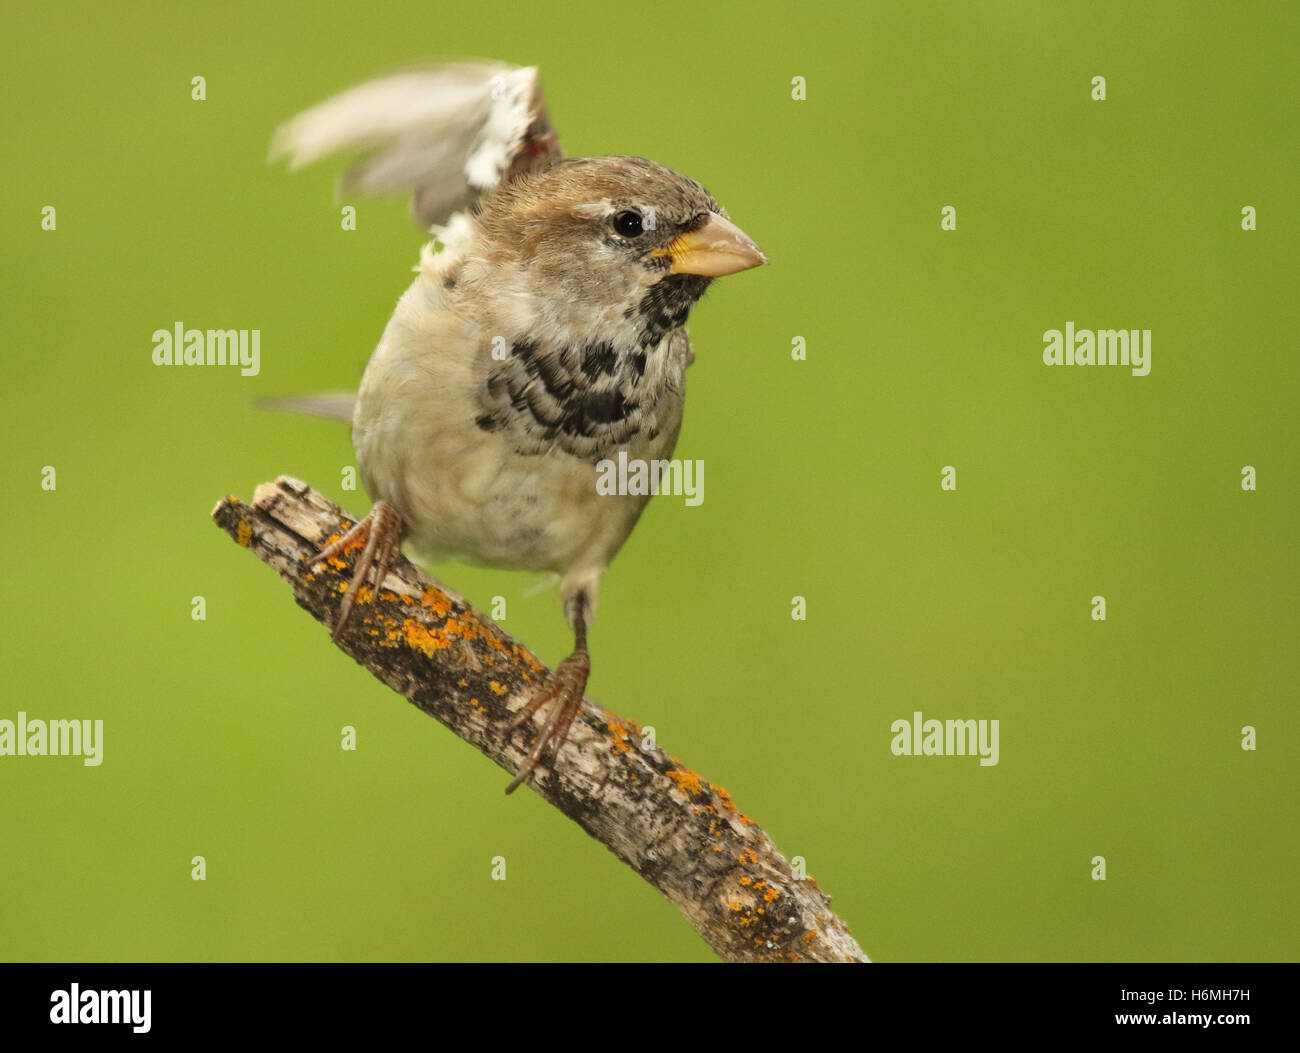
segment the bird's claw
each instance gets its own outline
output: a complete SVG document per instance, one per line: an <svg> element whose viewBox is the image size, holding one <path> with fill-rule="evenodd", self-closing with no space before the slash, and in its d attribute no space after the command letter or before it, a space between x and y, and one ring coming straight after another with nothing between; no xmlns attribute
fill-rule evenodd
<svg viewBox="0 0 1300 1053"><path fill-rule="evenodd" d="M385 501L375 503L368 515L357 523L343 536L329 545L308 562L313 564L341 555L348 549L364 540L365 547L357 562L354 574L344 595L336 624L331 634L333 641L338 639L346 624L363 585L374 569L374 588L377 593L387 574L402 539L402 521L396 510Z"/></svg>
<svg viewBox="0 0 1300 1053"><path fill-rule="evenodd" d="M544 705L555 703L531 751L505 792L509 795L530 776L546 753L553 760L566 740L572 723L580 709L590 671L590 659L585 647L581 647L565 659L553 670L545 681L532 690L525 705L511 719L507 725L507 733L527 722Z"/></svg>

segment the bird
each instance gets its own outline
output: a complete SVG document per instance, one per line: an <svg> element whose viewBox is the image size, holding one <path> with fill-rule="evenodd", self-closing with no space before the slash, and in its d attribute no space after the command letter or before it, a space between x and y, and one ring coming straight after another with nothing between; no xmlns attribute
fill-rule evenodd
<svg viewBox="0 0 1300 1053"><path fill-rule="evenodd" d="M365 368L358 394L288 400L290 408L351 420L358 471L373 504L369 513L314 558L318 562L363 547L332 631L343 634L366 581L378 588L403 545L426 564L454 558L489 567L557 573L564 616L575 637L573 651L525 695L506 728L510 734L544 710L542 725L506 793L511 793L543 763L554 769L586 690L591 668L587 636L598 605L600 579L642 514L650 495L598 492L598 465L620 455L648 462L671 458L683 420L686 368L695 358L684 324L713 279L767 264L765 255L700 183L643 157L565 157L543 100L537 67L477 60L442 63L383 76L343 91L284 122L273 135L270 156L294 170L339 153L358 155L340 182L345 193L409 193L413 217L428 234L412 284L401 296Z"/></svg>

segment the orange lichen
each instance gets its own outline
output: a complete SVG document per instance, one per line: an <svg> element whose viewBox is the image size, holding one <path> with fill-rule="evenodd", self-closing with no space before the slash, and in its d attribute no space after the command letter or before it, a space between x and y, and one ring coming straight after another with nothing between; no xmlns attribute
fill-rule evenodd
<svg viewBox="0 0 1300 1053"><path fill-rule="evenodd" d="M747 849L736 858L743 863L757 863L757 856L751 849Z"/></svg>
<svg viewBox="0 0 1300 1053"><path fill-rule="evenodd" d="M443 594L432 589L426 589L422 596L422 604L440 617L447 615L452 610L452 605L449 599Z"/></svg>
<svg viewBox="0 0 1300 1053"><path fill-rule="evenodd" d="M746 875L742 875L739 879L739 884L746 886L753 884L753 879Z"/></svg>
<svg viewBox="0 0 1300 1053"><path fill-rule="evenodd" d="M819 934L817 930L807 930L803 936L805 942L809 944L819 938Z"/></svg>
<svg viewBox="0 0 1300 1053"><path fill-rule="evenodd" d="M536 672L541 672L546 670L546 666L537 659L530 651L516 644L513 648L514 655L520 659Z"/></svg>
<svg viewBox="0 0 1300 1053"><path fill-rule="evenodd" d="M670 770L664 773L683 790L693 795L702 793L701 778L698 773L692 771Z"/></svg>
<svg viewBox="0 0 1300 1053"><path fill-rule="evenodd" d="M482 633L482 637L488 645L490 649L501 652L507 651L507 647L497 631L489 631L487 627L481 625Z"/></svg>
<svg viewBox="0 0 1300 1053"><path fill-rule="evenodd" d="M495 681L489 681L489 687L494 693L499 696L507 694L508 689Z"/></svg>
<svg viewBox="0 0 1300 1053"><path fill-rule="evenodd" d="M753 820L737 810L733 802L731 795L724 788L714 785L713 789L728 810L735 813L740 821L748 825L756 825Z"/></svg>
<svg viewBox="0 0 1300 1053"><path fill-rule="evenodd" d="M435 651L449 646L449 642L440 635L436 635L421 623L413 619L405 619L403 626L403 632L408 646L431 657Z"/></svg>
<svg viewBox="0 0 1300 1053"><path fill-rule="evenodd" d="M358 590L355 602L359 605L365 605L370 603L374 599L374 594L373 590L363 586ZM346 594L349 588L349 583L345 581L341 581L336 584L335 589L339 594Z"/></svg>
<svg viewBox="0 0 1300 1053"><path fill-rule="evenodd" d="M612 749L615 754L629 752L632 748L629 744L629 733L627 729L620 721L607 717L606 726L614 738Z"/></svg>
<svg viewBox="0 0 1300 1053"><path fill-rule="evenodd" d="M243 517L238 523L236 540L239 545L246 548L250 547L252 536L252 527L247 517Z"/></svg>

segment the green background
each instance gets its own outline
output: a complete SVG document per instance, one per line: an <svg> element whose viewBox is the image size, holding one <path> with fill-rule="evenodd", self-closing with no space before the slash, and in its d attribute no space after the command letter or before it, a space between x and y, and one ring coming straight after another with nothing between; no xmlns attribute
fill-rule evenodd
<svg viewBox="0 0 1300 1053"><path fill-rule="evenodd" d="M1294 960L1297 956L1297 463L1296 4L519 4L473 7L421 2L363 5L5 5L0 31L4 132L5 534L2 717L104 719L105 762L0 757L0 958L26 960L711 960L713 955L664 898L532 794L502 795L509 777L337 652L270 571L231 543L207 518L216 499L290 472L360 513L369 502L339 485L352 448L343 425L253 410L254 398L353 386L417 260L421 237L399 199L359 203L359 229L341 231L333 161L291 175L265 162L273 127L334 90L416 60L473 54L538 65L567 152L644 154L703 181L771 257L771 266L717 282L691 319L696 360L678 456L706 461L705 504L654 501L603 583L590 696L658 730L659 744L722 786L819 880L868 953L878 960ZM446 565L434 571L481 608L507 597L507 630L555 663L571 645L555 594L534 576ZM262 373L153 367L151 333L176 323L262 330ZM889 724L918 710L931 717L1000 719L1001 762L891 756ZM1152 328L1152 374L1042 365L1043 330ZM358 752L339 749L342 725L358 727ZM958 492L940 491L942 466L957 467ZM1258 727L1258 751L1240 749L1242 726ZM942 206L958 208L958 230L940 231ZM1245 464L1258 468L1258 492L1240 490ZM1106 856L1108 881L1090 880L1092 856ZM1241 206L1258 209L1258 231L1241 230ZM57 492L40 489L42 466L57 467ZM790 619L793 595L807 597L808 621ZM494 855L507 857L508 880L489 880ZM207 77L207 101L190 100L192 76ZM39 229L45 204L57 207L57 232ZM207 857L207 881L190 880L193 855ZM1107 77L1107 101L1091 101L1092 76ZM793 336L807 338L807 362L791 361ZM790 100L793 76L807 78L807 101ZM1095 594L1109 603L1104 624L1089 617Z"/></svg>

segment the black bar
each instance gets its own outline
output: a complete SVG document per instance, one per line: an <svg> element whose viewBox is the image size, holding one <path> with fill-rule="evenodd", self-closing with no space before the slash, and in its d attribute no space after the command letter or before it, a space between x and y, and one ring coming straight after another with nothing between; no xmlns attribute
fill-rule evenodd
<svg viewBox="0 0 1300 1053"><path fill-rule="evenodd" d="M744 1024L753 1043L768 1046L783 1020L814 1049L823 1047L831 1021L862 1042L922 1041L947 1036L966 1038L1132 1035L1140 1041L1224 1040L1230 1030L1258 1039L1294 1029L1297 964L1146 964L876 965L836 969L712 968L708 966L243 964L0 964L0 1012L5 1038L102 1040L110 1034L136 1042L258 1037L373 1039L400 1031L425 1036L431 1043L555 1041L586 1035L603 1045L619 1045L618 1035L649 1038L668 1025L678 1026L678 1045L702 1025L708 1033ZM69 1016L75 989L79 1013L142 1017L148 991L148 1031L134 1031L143 1023L54 1023L50 1015ZM1177 1021L1192 1014L1211 1016L1210 1026ZM120 995L104 997L100 992L136 992L134 1003Z"/></svg>

